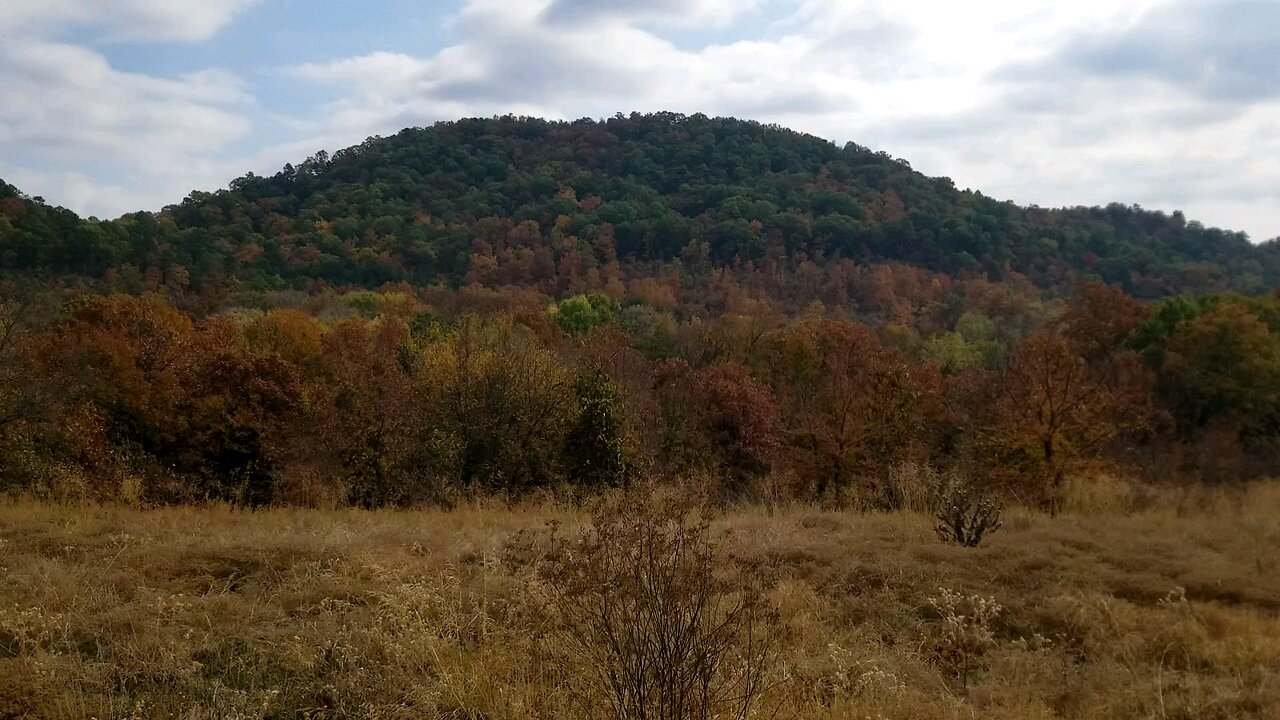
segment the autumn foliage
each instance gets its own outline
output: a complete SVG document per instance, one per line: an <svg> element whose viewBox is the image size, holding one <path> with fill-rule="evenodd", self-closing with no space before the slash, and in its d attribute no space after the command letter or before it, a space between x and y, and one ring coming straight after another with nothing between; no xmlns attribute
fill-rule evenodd
<svg viewBox="0 0 1280 720"><path fill-rule="evenodd" d="M894 284L909 272L850 275L880 308L916 307L864 322L841 310L816 304L790 314L726 275L698 292L708 315L599 294L550 302L535 294L473 288L451 294L405 289L280 297L274 309L241 308L208 315L180 309L166 295L78 295L27 318L16 295L8 304L0 370L9 381L0 396L4 487L35 494L166 503L215 499L247 504L359 505L450 504L468 495L595 491L649 477L699 481L720 498L787 495L864 508L891 508L941 491L934 479L903 490L908 475L961 478L981 492L1058 511L1073 477L1127 468L1139 474L1231 480L1267 474L1276 463L1275 429L1280 418L1280 309L1274 299L1222 296L1141 303L1108 286L1086 283L1065 303L1012 302L978 279L939 292L936 285ZM939 363L937 339L951 335L949 342L989 344L964 362Z"/></svg>

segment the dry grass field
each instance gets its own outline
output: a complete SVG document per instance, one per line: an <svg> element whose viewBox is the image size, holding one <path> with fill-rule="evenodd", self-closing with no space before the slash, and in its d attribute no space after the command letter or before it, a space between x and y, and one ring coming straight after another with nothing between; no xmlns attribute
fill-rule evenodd
<svg viewBox="0 0 1280 720"><path fill-rule="evenodd" d="M565 648L536 560L512 551L517 532L555 520L570 527L587 520L580 511L551 505L510 508L466 506L450 511L240 511L222 507L143 510L115 507L64 507L17 501L0 506L0 718L587 718L581 679L591 672ZM726 563L749 570L776 611L762 698L752 716L810 718L1159 718L1280 718L1280 485L1258 485L1234 492L1190 491L1137 501L1105 485L1076 490L1067 513L1055 518L1012 510L999 531L974 550L940 544L926 514L843 514L810 507L745 507L728 510L711 527Z"/></svg>

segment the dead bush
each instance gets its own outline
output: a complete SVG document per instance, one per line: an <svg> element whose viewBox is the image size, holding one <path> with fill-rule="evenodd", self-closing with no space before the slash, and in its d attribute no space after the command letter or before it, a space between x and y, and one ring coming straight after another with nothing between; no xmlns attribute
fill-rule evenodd
<svg viewBox="0 0 1280 720"><path fill-rule="evenodd" d="M935 532L942 541L967 547L977 547L985 536L998 530L1002 525L1001 517L1004 506L997 499L977 492L967 485L954 485L943 494L936 516Z"/></svg>
<svg viewBox="0 0 1280 720"><path fill-rule="evenodd" d="M704 512L684 494L661 495L649 492L640 497L628 496L601 504L588 527L567 537L554 529L544 570L559 619L558 633L587 670L580 698L594 711L619 720L703 720L709 718L748 718L762 695L770 653L770 631L777 619L758 589L721 557Z"/></svg>
<svg viewBox="0 0 1280 720"><path fill-rule="evenodd" d="M1004 608L993 599L977 595L967 596L947 588L940 588L939 595L929 599L929 605L938 614L940 621L935 630L926 640L927 649L932 660L967 687L972 676L986 667L986 653L997 645L991 624L999 617Z"/></svg>

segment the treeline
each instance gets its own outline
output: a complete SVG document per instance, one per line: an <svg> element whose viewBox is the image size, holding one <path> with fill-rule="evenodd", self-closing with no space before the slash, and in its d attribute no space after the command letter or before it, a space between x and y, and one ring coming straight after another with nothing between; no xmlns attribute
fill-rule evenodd
<svg viewBox="0 0 1280 720"><path fill-rule="evenodd" d="M470 290L259 296L260 306L205 315L182 312L162 295L80 295L53 307L12 299L4 305L0 361L0 482L9 491L167 503L217 498L250 504L363 505L446 503L470 494L586 491L655 476L702 482L723 497L790 496L872 507L898 507L928 468L1053 509L1071 476L1102 471L1137 473L1158 480L1187 476L1225 482L1274 472L1280 460L1275 442L1280 418L1280 300L1226 295L1143 303L1101 284L1085 284L1067 303L1017 307L998 322L992 316L1011 303L1008 289L977 282L965 288L968 309L929 337L900 321L868 325L821 304L792 316L757 298L728 292L717 314L697 317L594 293L552 302L537 294Z"/></svg>
<svg viewBox="0 0 1280 720"><path fill-rule="evenodd" d="M532 287L559 296L602 290L611 278L626 283L672 265L704 277L710 269L792 275L843 260L861 265L904 263L956 277L1027 278L1038 287L1064 293L1080 281L1103 280L1143 299L1193 292L1265 293L1280 282L1280 254L1275 243L1252 246L1244 235L1205 227L1184 218L1120 205L1055 210L1024 208L956 188L949 179L923 177L903 161L854 144L843 146L777 127L736 120L663 113L561 123L513 117L460 120L373 139L330 156L322 153L269 177L246 175L218 193L199 192L159 213L138 212L111 221L85 220L0 184L0 267L16 273L85 278L103 289L132 293L169 288L203 295L211 308L225 292L355 286L372 288L391 283ZM775 302L793 303L780 287Z"/></svg>

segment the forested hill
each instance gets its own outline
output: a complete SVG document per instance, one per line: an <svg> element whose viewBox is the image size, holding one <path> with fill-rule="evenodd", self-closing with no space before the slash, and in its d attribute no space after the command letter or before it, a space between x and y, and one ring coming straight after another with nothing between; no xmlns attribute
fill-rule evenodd
<svg viewBox="0 0 1280 720"><path fill-rule="evenodd" d="M1062 289L1089 278L1119 284L1138 298L1209 291L1267 292L1280 282L1280 249L1275 241L1254 246L1240 233L1208 228L1184 218L1117 204L1105 208L1029 209L956 188L950 179L925 177L902 161L851 143L843 147L815 137L755 122L664 113L567 122L519 118L471 119L404 131L329 155L322 153L271 177L245 176L218 193L198 192L159 213L137 212L112 221L84 220L65 210L53 209L0 181L0 263L7 272L104 278L125 288L149 274L178 279L184 287L313 288L320 284L376 287L391 282L529 285L551 292L573 286L564 279L607 267L628 278L679 262L684 272L710 267L769 268L781 274L811 262L821 266L842 258L860 265L897 261L952 275L983 275L997 280L1019 272L1044 289Z"/></svg>

